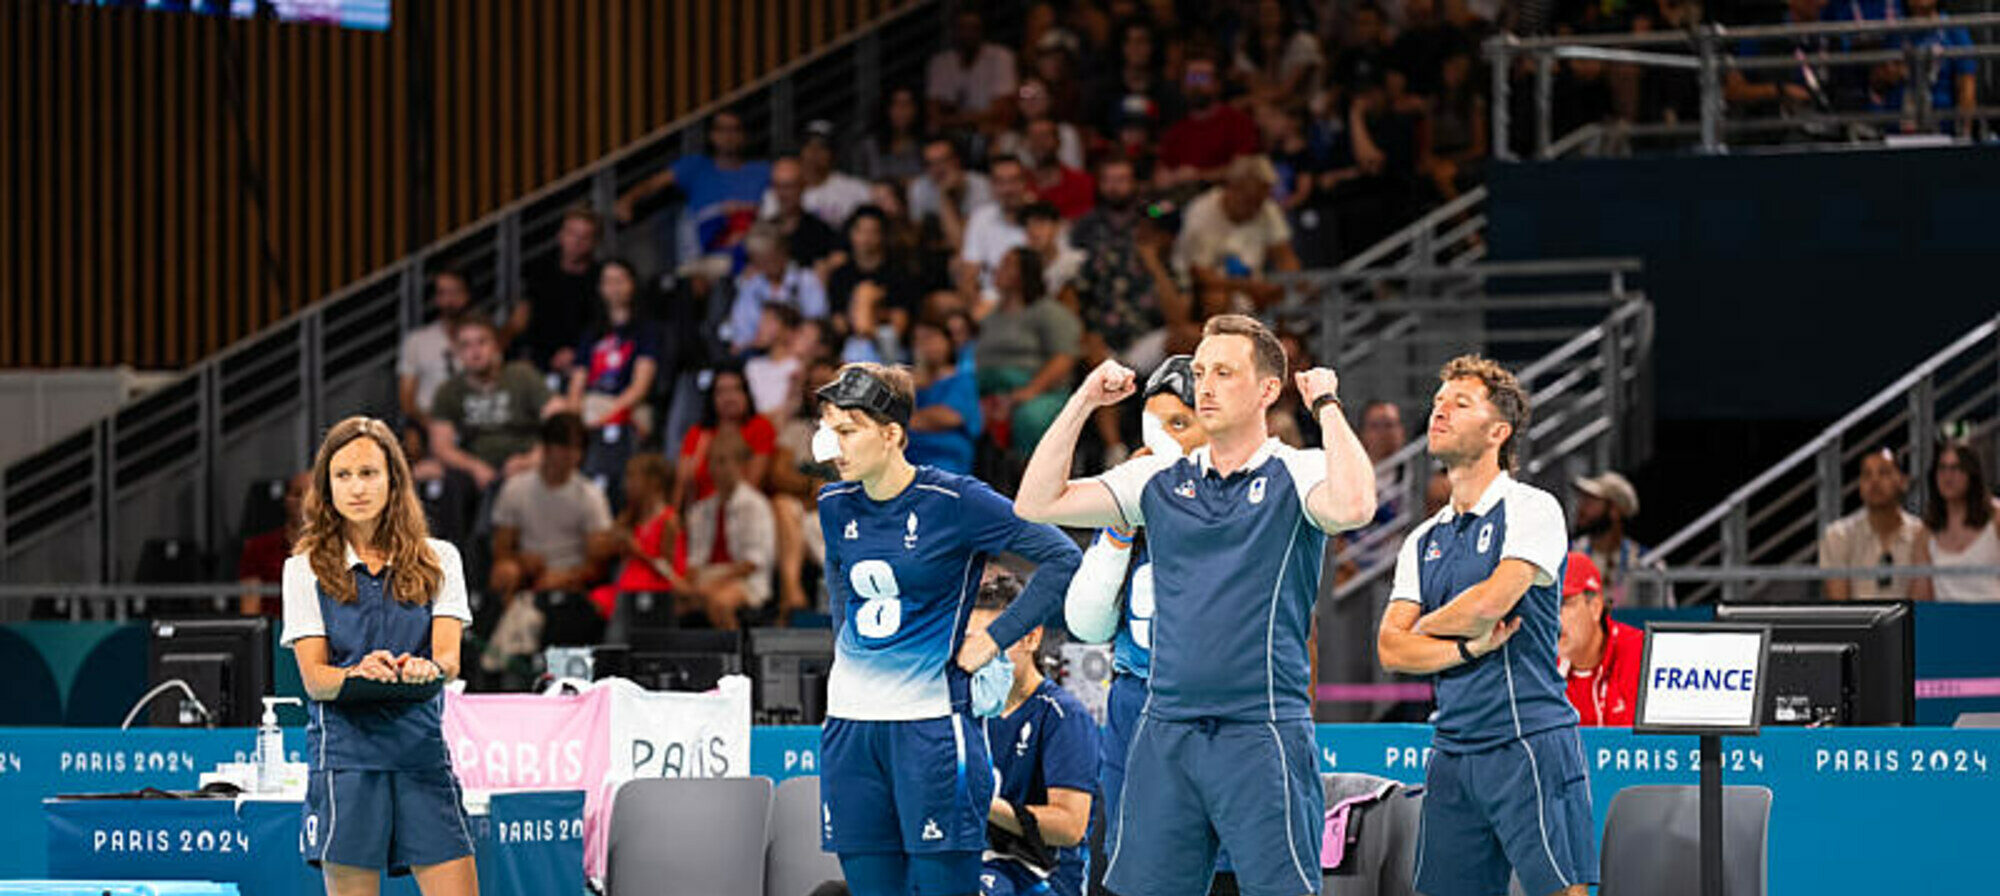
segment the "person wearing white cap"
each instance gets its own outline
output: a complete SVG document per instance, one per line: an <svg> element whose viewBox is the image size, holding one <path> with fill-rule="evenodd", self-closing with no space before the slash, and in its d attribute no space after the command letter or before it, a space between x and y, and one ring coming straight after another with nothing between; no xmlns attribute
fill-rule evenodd
<svg viewBox="0 0 2000 896"><path fill-rule="evenodd" d="M1627 572L1639 565L1649 548L1626 536L1626 523L1639 513L1639 497L1628 479L1614 471L1606 471L1595 476L1579 477L1572 483L1578 494L1574 510L1575 536L1571 548L1590 557L1602 573L1604 595L1610 605L1621 607L1636 605L1663 606L1671 604L1670 592L1649 589L1633 590L1628 588ZM1649 568L1660 568L1655 562Z"/></svg>

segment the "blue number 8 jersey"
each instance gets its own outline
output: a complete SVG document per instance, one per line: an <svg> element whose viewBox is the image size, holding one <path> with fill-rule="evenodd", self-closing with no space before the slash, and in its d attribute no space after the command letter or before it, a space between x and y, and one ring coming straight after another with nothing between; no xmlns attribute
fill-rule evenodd
<svg viewBox="0 0 2000 896"><path fill-rule="evenodd" d="M891 721L937 718L968 710L968 676L954 663L988 556L1004 550L1038 563L1038 570L1014 604L987 631L1003 648L1058 610L1064 589L1081 555L1074 543L1054 527L1028 523L1015 516L1010 502L976 479L919 466L913 484L885 502L871 499L857 482L829 484L820 494L819 516L826 544L826 574L831 606L841 623L829 678L828 716L841 719Z"/></svg>

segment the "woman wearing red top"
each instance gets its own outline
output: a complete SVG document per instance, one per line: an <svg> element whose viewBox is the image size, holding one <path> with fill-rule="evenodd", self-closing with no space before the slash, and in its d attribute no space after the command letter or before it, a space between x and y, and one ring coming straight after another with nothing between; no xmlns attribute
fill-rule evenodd
<svg viewBox="0 0 2000 896"><path fill-rule="evenodd" d="M679 507L711 495L715 487L708 470L708 444L720 428L734 429L750 447L752 458L743 473L743 480L760 491L764 489L776 443L776 429L769 419L752 412L747 383L740 369L731 367L715 371L709 392L707 409L702 423L689 429L681 445L672 504ZM686 494L691 483L693 492Z"/></svg>
<svg viewBox="0 0 2000 896"><path fill-rule="evenodd" d="M624 562L615 581L591 591L591 599L605 619L613 618L618 593L687 591L685 541L675 509L667 502L673 475L663 458L655 454L643 454L630 459L624 473L625 504L616 521L613 534L620 540Z"/></svg>
<svg viewBox="0 0 2000 896"><path fill-rule="evenodd" d="M1567 679L1567 696L1579 714L1581 726L1632 726L1645 639L1640 631L1612 620L1605 605L1599 570L1586 554L1571 551L1567 559L1560 616L1561 624L1558 647L1559 661Z"/></svg>

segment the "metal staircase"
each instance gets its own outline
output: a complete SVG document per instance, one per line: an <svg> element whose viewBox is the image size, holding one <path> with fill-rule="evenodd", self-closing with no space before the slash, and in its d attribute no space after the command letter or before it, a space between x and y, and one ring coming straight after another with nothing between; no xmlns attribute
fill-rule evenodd
<svg viewBox="0 0 2000 896"><path fill-rule="evenodd" d="M1663 564L1668 572L1641 578L1657 589L1678 580L1687 584L1676 596L1681 604L1802 597L1812 570L1770 570L1770 575L1752 577L1728 572L1749 567L1800 567L1815 561L1818 535L1854 505L1857 485L1851 471L1863 454L1886 447L1896 452L1911 483L1908 507L1920 512L1934 444L1944 433L1999 449L2000 429L2000 317L1968 330L1668 538L1643 558L1642 565Z"/></svg>

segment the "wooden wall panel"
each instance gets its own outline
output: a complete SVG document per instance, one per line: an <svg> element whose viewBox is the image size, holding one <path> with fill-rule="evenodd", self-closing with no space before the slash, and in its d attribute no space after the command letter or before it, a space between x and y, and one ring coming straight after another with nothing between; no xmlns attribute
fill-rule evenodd
<svg viewBox="0 0 2000 896"><path fill-rule="evenodd" d="M0 9L0 367L106 366L169 368L190 364L465 224L907 4L899 0L396 0L392 30L382 33L79 5L61 0L5 0ZM410 158L412 59L427 60L433 140L428 183L419 183ZM415 197L427 195L431 234L410 218Z"/></svg>

